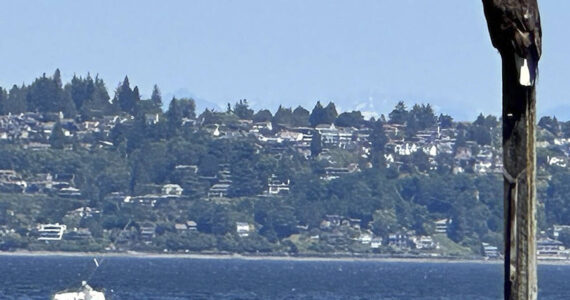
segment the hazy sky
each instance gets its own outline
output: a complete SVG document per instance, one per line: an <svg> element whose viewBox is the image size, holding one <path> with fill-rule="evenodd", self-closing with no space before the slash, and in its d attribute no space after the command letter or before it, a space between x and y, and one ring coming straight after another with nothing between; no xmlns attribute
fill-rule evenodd
<svg viewBox="0 0 570 300"><path fill-rule="evenodd" d="M60 68L65 81L75 74L100 74L111 92L127 74L131 83L139 86L143 96L148 96L154 83L158 84L164 95L193 96L203 105L208 102L220 105L246 97L256 108L268 107L275 110L280 103L290 106L302 105L310 109L317 100L334 101L341 110L359 109L387 114L397 101L432 103L439 112L449 113L458 119L472 119L480 112L498 115L500 111L500 58L490 44L480 0L406 0L336 1L328 0L246 1L61 1L2 1L0 14L0 86L7 88L16 83L28 83L45 72L51 75L56 68ZM570 76L570 43L567 38L569 25L564 23L570 16L570 1L542 0L540 4L543 23L544 47L539 84L538 106L541 113L556 114L564 119L570 118L568 83Z"/></svg>

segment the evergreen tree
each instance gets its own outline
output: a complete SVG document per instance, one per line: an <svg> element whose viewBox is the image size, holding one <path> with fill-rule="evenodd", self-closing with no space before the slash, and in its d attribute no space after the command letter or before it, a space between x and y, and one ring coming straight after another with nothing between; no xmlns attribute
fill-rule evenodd
<svg viewBox="0 0 570 300"><path fill-rule="evenodd" d="M253 120L253 122L263 122L272 121L273 117L272 113L268 110L267 109L263 109L254 114L252 118Z"/></svg>
<svg viewBox="0 0 570 300"><path fill-rule="evenodd" d="M278 109L273 118L272 123L275 125L292 125L293 121L293 115L291 109L292 108L285 108L280 105Z"/></svg>
<svg viewBox="0 0 570 300"><path fill-rule="evenodd" d="M182 124L182 120L183 116L182 109L179 104L179 101L174 96L173 99L170 101L169 108L166 113L166 115L168 123L168 131L170 134L174 134L180 126Z"/></svg>
<svg viewBox="0 0 570 300"><path fill-rule="evenodd" d="M60 72L58 68L50 79L44 73L42 77L36 79L29 87L26 97L28 108L29 110L41 112L62 112L69 117L74 116L76 112L75 105L69 94L64 92L62 85Z"/></svg>
<svg viewBox="0 0 570 300"><path fill-rule="evenodd" d="M341 127L353 127L358 128L362 125L364 124L364 119L360 111L353 111L351 112L347 112L341 113L338 117L335 122L335 125Z"/></svg>
<svg viewBox="0 0 570 300"><path fill-rule="evenodd" d="M27 92L27 87L23 85L21 88L16 85L13 85L9 92L7 100L4 106L4 111L7 115L9 113L16 114L28 111L27 104L26 96Z"/></svg>
<svg viewBox="0 0 570 300"><path fill-rule="evenodd" d="M410 113L413 117L417 119L420 130L424 130L433 127L437 124L437 119L432 108L430 104L423 104L417 107L416 104Z"/></svg>
<svg viewBox="0 0 570 300"><path fill-rule="evenodd" d="M86 79L81 78L74 75L70 83L66 85L65 89L70 95L75 104L76 108L81 111L83 104L90 98L94 91L95 87L92 79L89 75Z"/></svg>
<svg viewBox="0 0 570 300"><path fill-rule="evenodd" d="M7 114L6 108L5 108L8 96L7 92L1 86L0 89L0 115L4 115Z"/></svg>
<svg viewBox="0 0 570 300"><path fill-rule="evenodd" d="M190 119L194 119L196 118L195 111L196 106L194 100L190 98L182 98L178 100L178 104L180 108L181 112L182 118Z"/></svg>
<svg viewBox="0 0 570 300"><path fill-rule="evenodd" d="M440 114L438 121L441 128L451 128L453 125L453 119L452 117L448 115Z"/></svg>
<svg viewBox="0 0 570 300"><path fill-rule="evenodd" d="M130 87L129 78L126 76L122 84L118 86L117 91L116 89L114 100L113 98L113 103L118 106L118 108L122 111L130 114L134 114L136 109L137 101L136 95L135 95Z"/></svg>
<svg viewBox="0 0 570 300"><path fill-rule="evenodd" d="M323 108L319 101L317 102L309 118L309 122L313 128L320 124L333 124L338 116L334 103L330 102L327 106Z"/></svg>
<svg viewBox="0 0 570 300"><path fill-rule="evenodd" d="M71 98L77 110L81 115L83 119L89 119L93 117L100 117L106 114L114 114L113 110L109 102L109 96L104 83L97 75L94 80L89 73L86 78L78 77L75 74L70 83L66 84L65 91Z"/></svg>
<svg viewBox="0 0 570 300"><path fill-rule="evenodd" d="M162 104L163 106L162 99L162 98L160 90L156 84L155 84L153 88L152 94L150 99L154 107L159 109L162 110Z"/></svg>
<svg viewBox="0 0 570 300"><path fill-rule="evenodd" d="M304 108L300 106L298 106L293 112L293 125L299 127L305 127L310 125L309 122L310 112Z"/></svg>
<svg viewBox="0 0 570 300"><path fill-rule="evenodd" d="M369 138L371 145L373 151L382 152L384 151L385 145L388 141L388 138L384 130L383 123L380 120L373 122L370 124L371 128L371 132Z"/></svg>
<svg viewBox="0 0 570 300"><path fill-rule="evenodd" d="M254 111L253 110L249 108L249 105L246 98L242 100L240 100L234 104L233 112L239 119L246 120L252 120Z"/></svg>
<svg viewBox="0 0 570 300"><path fill-rule="evenodd" d="M559 136L561 132L561 127L556 117L552 118L548 116L544 116L539 120L538 125L542 128L548 131L554 135Z"/></svg>
<svg viewBox="0 0 570 300"><path fill-rule="evenodd" d="M408 118L408 112L406 107L403 101L399 101L401 102L398 102L393 111L389 113L389 122L395 124L404 124L407 122Z"/></svg>
<svg viewBox="0 0 570 300"><path fill-rule="evenodd" d="M473 125L483 127L487 129L494 128L498 126L498 122L496 117L491 115L486 116L486 117L481 113L480 113L476 120L473 123Z"/></svg>
<svg viewBox="0 0 570 300"><path fill-rule="evenodd" d="M139 90L138 86L135 86L133 90L133 94L132 95L133 99L137 104L139 103L141 99Z"/></svg>
<svg viewBox="0 0 570 300"><path fill-rule="evenodd" d="M322 151L322 142L321 137L319 133L315 131L315 133L313 134L310 146L311 154L312 157L317 157Z"/></svg>
<svg viewBox="0 0 570 300"><path fill-rule="evenodd" d="M141 100L140 93L138 87L139 86L135 86L132 93L132 98L135 104L134 107L133 112L130 113L134 115L139 115L144 116L144 113L148 112L144 109L146 108L144 104L141 105Z"/></svg>
<svg viewBox="0 0 570 300"><path fill-rule="evenodd" d="M437 119L430 104L424 105L415 104L411 110L407 113L406 130L406 136L410 137L414 136L418 131L427 129L433 127L437 124Z"/></svg>
<svg viewBox="0 0 570 300"><path fill-rule="evenodd" d="M329 102L329 103L324 109L324 118L322 121L323 124L333 124L338 116L338 115L335 104L333 102Z"/></svg>
<svg viewBox="0 0 570 300"><path fill-rule="evenodd" d="M113 106L110 102L110 98L104 83L103 80L96 77L94 84L94 90L91 96L83 105L81 109L81 113L87 117L117 114L119 113L118 109Z"/></svg>
<svg viewBox="0 0 570 300"><path fill-rule="evenodd" d="M309 118L309 122L312 127L316 127L317 125L321 123L324 117L324 109L321 104L319 100L317 102L311 113Z"/></svg>
<svg viewBox="0 0 570 300"><path fill-rule="evenodd" d="M195 119L195 103L193 99L184 98L180 99L173 98L169 104L169 108L166 115L168 122L168 129L169 133L174 134L179 128L182 124L184 119Z"/></svg>
<svg viewBox="0 0 570 300"><path fill-rule="evenodd" d="M51 148L56 149L63 149L66 142L66 137L63 131L63 129L60 123L56 122L52 130L51 134L49 138L49 141Z"/></svg>

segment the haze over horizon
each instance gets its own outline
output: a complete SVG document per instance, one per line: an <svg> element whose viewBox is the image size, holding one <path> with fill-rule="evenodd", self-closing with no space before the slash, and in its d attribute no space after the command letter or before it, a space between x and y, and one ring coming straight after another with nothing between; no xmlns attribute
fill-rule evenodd
<svg viewBox="0 0 570 300"><path fill-rule="evenodd" d="M57 2L37 1L32 3L8 2L0 13L1 54L4 58L0 63L0 87L8 88L14 84L30 83L43 73L51 74L58 67L66 82L74 75L99 74L111 92L127 74L132 85L138 85L143 95L149 97L154 83L160 87L166 102L172 95L194 97L200 109L248 98L254 109L269 108L275 111L280 104L294 107L298 105L311 109L316 101L334 102L341 111L357 109L380 114L389 112L398 101L432 104L438 113L448 113L458 120L473 120L479 113L499 115L501 102L500 79L500 57L490 43L480 1L466 1L459 4L452 0L422 2L410 0L398 1L286 1L265 2L257 0L204 2L170 1L168 5L146 1L101 1L90 3L66 0ZM570 42L554 37L561 36L570 2L540 1L544 34L544 53L541 61L537 104L540 115L555 115L564 120L570 119L570 107L564 78L570 78L570 62L563 57L570 49Z"/></svg>

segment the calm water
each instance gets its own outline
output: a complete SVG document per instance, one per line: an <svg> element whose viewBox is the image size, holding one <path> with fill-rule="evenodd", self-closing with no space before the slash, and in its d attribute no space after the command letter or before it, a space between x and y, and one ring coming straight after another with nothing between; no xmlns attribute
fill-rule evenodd
<svg viewBox="0 0 570 300"><path fill-rule="evenodd" d="M237 260L230 259L216 260L172 258L131 258L116 257L105 259L89 281L92 286L105 289L110 299L502 299L502 266L498 264L390 262L356 262L336 261L330 262ZM56 291L79 285L82 280L88 277L94 267L92 259L84 257L56 257L0 256L0 299L47 299ZM540 299L570 299L570 290L565 287L570 274L570 266L540 265L539 278Z"/></svg>

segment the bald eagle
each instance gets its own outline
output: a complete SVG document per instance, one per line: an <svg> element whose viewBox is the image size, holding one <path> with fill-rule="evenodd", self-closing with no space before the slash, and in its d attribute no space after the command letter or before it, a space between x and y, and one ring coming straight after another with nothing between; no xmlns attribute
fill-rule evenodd
<svg viewBox="0 0 570 300"><path fill-rule="evenodd" d="M486 18L491 39L493 46L498 49L503 59L514 59L518 73L519 79L519 84L523 86L533 86L535 82L538 70L538 64L541 54L541 42L542 34L537 0L483 0L484 13Z"/></svg>

